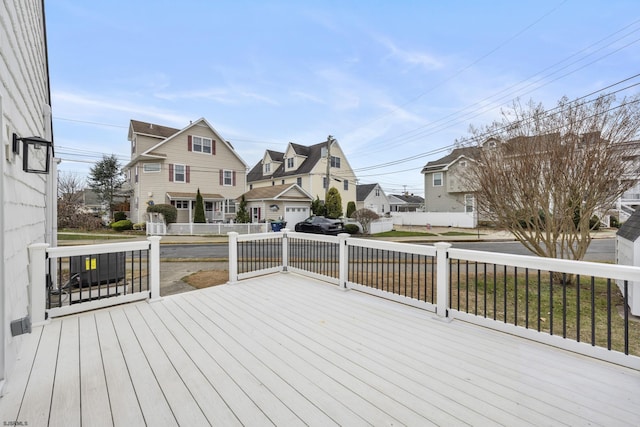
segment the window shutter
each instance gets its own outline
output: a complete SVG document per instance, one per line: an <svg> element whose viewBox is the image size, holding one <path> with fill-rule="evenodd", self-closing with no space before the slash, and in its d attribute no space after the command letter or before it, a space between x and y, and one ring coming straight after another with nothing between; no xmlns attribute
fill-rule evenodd
<svg viewBox="0 0 640 427"><path fill-rule="evenodd" d="M174 166L173 164L169 164L169 181L172 182L173 182L174 172Z"/></svg>
<svg viewBox="0 0 640 427"><path fill-rule="evenodd" d="M189 183L190 181L190 166L186 166L185 179L186 183Z"/></svg>
<svg viewBox="0 0 640 427"><path fill-rule="evenodd" d="M236 171L233 171L232 174L232 185L235 186L236 186Z"/></svg>
<svg viewBox="0 0 640 427"><path fill-rule="evenodd" d="M212 155L215 155L216 153L216 140L214 139L213 138L211 144L212 148L211 146L212 150L211 148Z"/></svg>
<svg viewBox="0 0 640 427"><path fill-rule="evenodd" d="M219 185L222 186L224 182L224 172L225 171L221 170L219 172Z"/></svg>
<svg viewBox="0 0 640 427"><path fill-rule="evenodd" d="M192 150L192 136L190 135L188 135L188 151L191 152Z"/></svg>

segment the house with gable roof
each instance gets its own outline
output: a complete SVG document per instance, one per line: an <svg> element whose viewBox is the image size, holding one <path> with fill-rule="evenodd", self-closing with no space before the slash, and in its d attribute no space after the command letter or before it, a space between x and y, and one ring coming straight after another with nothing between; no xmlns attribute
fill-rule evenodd
<svg viewBox="0 0 640 427"><path fill-rule="evenodd" d="M426 212L440 212L471 213L476 212L474 190L466 186L462 177L466 168L477 159L479 152L483 147L463 147L454 149L451 153L439 159L427 163L422 170L425 192L424 203ZM484 143L489 145L496 143L492 139Z"/></svg>
<svg viewBox="0 0 640 427"><path fill-rule="evenodd" d="M356 194L355 175L342 149L335 139L330 139L331 143L328 150L327 142L322 142L311 146L307 146L290 142L284 152L280 152L273 150L266 150L263 157L250 171L247 177L247 182L250 190L270 186L295 184L316 199L324 200L328 188L336 187L341 195L343 213L346 213L347 202L356 200ZM264 219L263 215L260 219Z"/></svg>
<svg viewBox="0 0 640 427"><path fill-rule="evenodd" d="M170 204L176 207L178 211L177 223L192 223L198 188L204 200L206 219L210 222L226 222L234 218L236 213L236 199L246 191L246 175L247 165L230 143L223 138L206 119L200 118L182 129L177 129L165 126L134 120L130 121L128 138L131 143L131 160L125 167L133 193L130 199L130 217L133 222L143 222L148 204Z"/></svg>
<svg viewBox="0 0 640 427"><path fill-rule="evenodd" d="M388 197L390 205L390 212L412 212L421 211L424 206L424 200L422 197L413 195L414 194L403 193L405 194L390 194Z"/></svg>
<svg viewBox="0 0 640 427"><path fill-rule="evenodd" d="M379 184L375 183L376 184L363 184L357 185L356 209L361 209L366 208L380 215L382 215L390 211L390 203L388 198Z"/></svg>
<svg viewBox="0 0 640 427"><path fill-rule="evenodd" d="M247 204L246 209L250 216L252 222L282 220L286 221L291 229L298 222L300 222L310 216L310 204L313 200L312 196L296 184L283 184L271 186L254 188L243 195ZM240 203L240 197L237 201Z"/></svg>

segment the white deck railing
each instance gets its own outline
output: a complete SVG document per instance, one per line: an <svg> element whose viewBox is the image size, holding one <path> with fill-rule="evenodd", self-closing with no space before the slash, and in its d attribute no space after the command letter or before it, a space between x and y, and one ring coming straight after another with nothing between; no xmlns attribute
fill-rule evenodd
<svg viewBox="0 0 640 427"><path fill-rule="evenodd" d="M66 315L143 299L154 301L160 299L160 253L159 244L161 237L151 236L146 241L126 242L107 244L59 247L50 248L48 244L34 244L29 247L29 275L30 279L29 292L30 299L29 312L32 324L36 326L45 322L48 318ZM102 256L116 260L118 272L117 277L106 277L98 278ZM124 265L124 259L132 262L132 257L124 254L132 254L138 252L137 264ZM50 303L52 295L57 296L59 305ZM73 276L74 263L79 271L75 278ZM137 279L140 283L137 290L132 282ZM67 284L60 283L67 278ZM109 270L109 266L101 268ZM88 275L83 278L82 274Z"/></svg>
<svg viewBox="0 0 640 427"><path fill-rule="evenodd" d="M270 248L281 248L276 252L271 252L268 266L258 260L267 248L251 247L239 255L238 246L266 240L264 234L242 235L229 232L229 283L253 276L281 271L291 271L336 284L343 289L353 289L432 311L442 320L457 319L509 333L640 370L640 325L631 321L627 304L618 315L615 294L620 286L624 305L624 291L640 282L640 267L515 255L458 249L443 241L432 246L388 242L366 239L352 238L345 234L334 237L291 232L285 229L277 233L269 233ZM623 316L625 342L612 344L611 326L616 316ZM576 331L568 332L568 314L572 310L577 310ZM337 251L312 249L317 242L339 246ZM598 293L605 293L606 307L602 309L594 301ZM300 249L300 241L310 244L308 256ZM596 320L596 310L605 310L605 320ZM590 333L594 338L589 342L581 337ZM299 248L292 250L291 241L296 241ZM274 254L280 258L274 262Z"/></svg>

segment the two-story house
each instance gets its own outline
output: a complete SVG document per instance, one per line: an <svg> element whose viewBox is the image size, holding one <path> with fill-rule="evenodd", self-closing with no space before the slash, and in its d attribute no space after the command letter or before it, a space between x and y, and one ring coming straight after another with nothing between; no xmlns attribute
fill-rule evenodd
<svg viewBox="0 0 640 427"><path fill-rule="evenodd" d="M482 147L463 147L454 149L451 153L439 159L427 163L422 170L425 192L424 204L426 212L463 212L470 213L475 212L474 190L465 185L463 178L465 171L477 157ZM488 140L485 144L496 144L495 140Z"/></svg>
<svg viewBox="0 0 640 427"><path fill-rule="evenodd" d="M366 208L380 215L382 215L390 211L390 205L389 200L382 188L377 184L363 184L357 185L356 190L357 195L356 198L356 208L361 209Z"/></svg>
<svg viewBox="0 0 640 427"><path fill-rule="evenodd" d="M341 196L343 213L346 213L347 202L356 200L356 194L355 175L342 149L335 139L329 138L330 144L324 142L309 146L300 145L290 142L284 152L266 150L264 156L250 171L247 177L249 189L279 185L295 184L316 199L325 200L326 194L329 188L334 187L338 190Z"/></svg>
<svg viewBox="0 0 640 427"><path fill-rule="evenodd" d="M131 161L125 166L133 193L130 200L130 218L135 222L143 222L148 204L170 204L176 207L178 211L177 223L192 223L194 213L196 196L199 188L204 201L206 219L211 222L225 222L236 217L236 200L246 189L246 175L247 165L231 145L202 117L180 130L155 124L134 120L130 122L128 138L131 143Z"/></svg>

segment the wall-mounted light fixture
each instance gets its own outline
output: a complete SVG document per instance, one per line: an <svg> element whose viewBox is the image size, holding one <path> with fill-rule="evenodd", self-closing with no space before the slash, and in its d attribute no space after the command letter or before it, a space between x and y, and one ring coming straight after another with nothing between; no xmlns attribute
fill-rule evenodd
<svg viewBox="0 0 640 427"><path fill-rule="evenodd" d="M19 146L18 142L22 140L23 150L23 169L25 172L32 173L48 174L49 172L52 142L36 136L19 138L14 132L13 137L13 141L12 150L15 154L19 154Z"/></svg>
<svg viewBox="0 0 640 427"><path fill-rule="evenodd" d="M279 206L275 204L271 205L270 206L270 210L274 212L278 211L279 210Z"/></svg>

